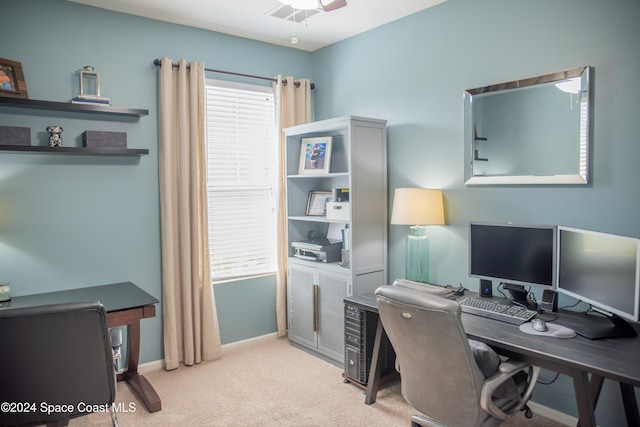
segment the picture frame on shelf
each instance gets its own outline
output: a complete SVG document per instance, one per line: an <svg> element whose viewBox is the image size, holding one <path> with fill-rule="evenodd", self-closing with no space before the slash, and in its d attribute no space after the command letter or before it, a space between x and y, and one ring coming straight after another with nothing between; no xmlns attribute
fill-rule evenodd
<svg viewBox="0 0 640 427"><path fill-rule="evenodd" d="M333 196L331 191L310 191L308 197L306 210L305 214L308 216L326 216L326 206L327 202L331 201Z"/></svg>
<svg viewBox="0 0 640 427"><path fill-rule="evenodd" d="M332 140L332 136L324 136L326 137L304 138L301 141L299 167L298 174L304 175L319 174L328 174L330 170L331 156Z"/></svg>
<svg viewBox="0 0 640 427"><path fill-rule="evenodd" d="M21 63L3 58L0 58L0 96L4 97L21 98L28 99L27 88Z"/></svg>

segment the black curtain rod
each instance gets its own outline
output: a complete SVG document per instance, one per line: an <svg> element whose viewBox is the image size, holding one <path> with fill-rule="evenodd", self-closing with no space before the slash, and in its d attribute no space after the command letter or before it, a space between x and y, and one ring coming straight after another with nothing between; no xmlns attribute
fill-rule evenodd
<svg viewBox="0 0 640 427"><path fill-rule="evenodd" d="M277 82L277 79L266 77L252 75L232 72L205 68L204 70L207 72L217 73L237 76L247 78L264 80L273 82ZM161 59L155 59L153 63L156 67L161 67ZM173 68L179 68L179 64L174 62L172 65ZM300 82L294 82L294 85L297 89L300 85ZM283 85L287 86L287 80L283 78ZM310 84L311 89L315 89L315 83Z"/></svg>

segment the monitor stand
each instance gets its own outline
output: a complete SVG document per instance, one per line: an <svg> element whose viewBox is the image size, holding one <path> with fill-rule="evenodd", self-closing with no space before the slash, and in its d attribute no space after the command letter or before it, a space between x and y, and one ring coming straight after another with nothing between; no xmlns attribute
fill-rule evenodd
<svg viewBox="0 0 640 427"><path fill-rule="evenodd" d="M571 319L559 319L558 324L572 328L577 334L589 339L594 340L610 338L635 337L637 334L635 329L624 319L612 313L602 313L604 316L593 315L585 313L578 313L572 312Z"/></svg>
<svg viewBox="0 0 640 427"><path fill-rule="evenodd" d="M528 298L527 299L528 292L523 285L519 285L506 283L503 283L503 288L509 291L511 300L516 303L528 308L531 308Z"/></svg>

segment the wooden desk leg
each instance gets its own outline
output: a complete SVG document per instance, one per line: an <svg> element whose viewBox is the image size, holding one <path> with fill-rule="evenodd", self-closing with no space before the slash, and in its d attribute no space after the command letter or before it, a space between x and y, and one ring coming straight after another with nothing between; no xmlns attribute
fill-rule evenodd
<svg viewBox="0 0 640 427"><path fill-rule="evenodd" d="M604 377L598 376L593 374L589 383L589 387L590 391L589 391L593 404L594 410L595 410L604 381ZM582 427L579 420L576 427Z"/></svg>
<svg viewBox="0 0 640 427"><path fill-rule="evenodd" d="M149 412L156 412L161 410L161 400L153 387L145 377L136 373L131 374L127 373L125 376L127 383L143 402Z"/></svg>
<svg viewBox="0 0 640 427"><path fill-rule="evenodd" d="M382 367L381 359L382 355L381 349L382 340L386 338L386 334L381 321L378 317L376 332L371 360L371 364L368 378L365 402L367 405L372 404L376 401L376 397L379 385Z"/></svg>
<svg viewBox="0 0 640 427"><path fill-rule="evenodd" d="M619 383L621 393L628 426L640 426L640 415L638 411L637 400L635 394L634 387L628 384L623 383ZM596 407L603 384L605 378L593 374L589 383L591 400L594 408ZM585 427L579 420L577 427Z"/></svg>
<svg viewBox="0 0 640 427"><path fill-rule="evenodd" d="M621 392L628 426L640 426L640 416L638 410L637 402L633 386L623 383L619 383Z"/></svg>
<svg viewBox="0 0 640 427"><path fill-rule="evenodd" d="M122 375L118 377L118 380L125 380L143 402L149 412L156 412L161 410L161 400L155 390L145 377L139 374L138 370L140 343L140 322L138 321L128 325L128 361L127 370Z"/></svg>
<svg viewBox="0 0 640 427"><path fill-rule="evenodd" d="M127 373L137 373L139 361L140 339L140 322L138 321L127 325L128 333L128 356Z"/></svg>
<svg viewBox="0 0 640 427"><path fill-rule="evenodd" d="M590 393L592 397L594 408L596 407L599 397L604 381L604 377L592 374L590 382Z"/></svg>
<svg viewBox="0 0 640 427"><path fill-rule="evenodd" d="M598 385L594 384L592 389L590 391L588 373L581 371L573 375L574 389L578 408L579 418L578 427L596 427L595 414L594 415L595 405L591 392L593 389L598 388L598 395L602 382ZM594 376L593 381L599 381L597 376Z"/></svg>

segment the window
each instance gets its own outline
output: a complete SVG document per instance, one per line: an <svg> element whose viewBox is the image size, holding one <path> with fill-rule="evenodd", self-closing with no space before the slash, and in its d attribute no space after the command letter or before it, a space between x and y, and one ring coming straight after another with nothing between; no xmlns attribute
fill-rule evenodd
<svg viewBox="0 0 640 427"><path fill-rule="evenodd" d="M206 83L206 114L208 217L211 273L213 282L275 272L277 251L276 234L276 201L278 158L274 94L271 87L224 82L208 79Z"/></svg>

